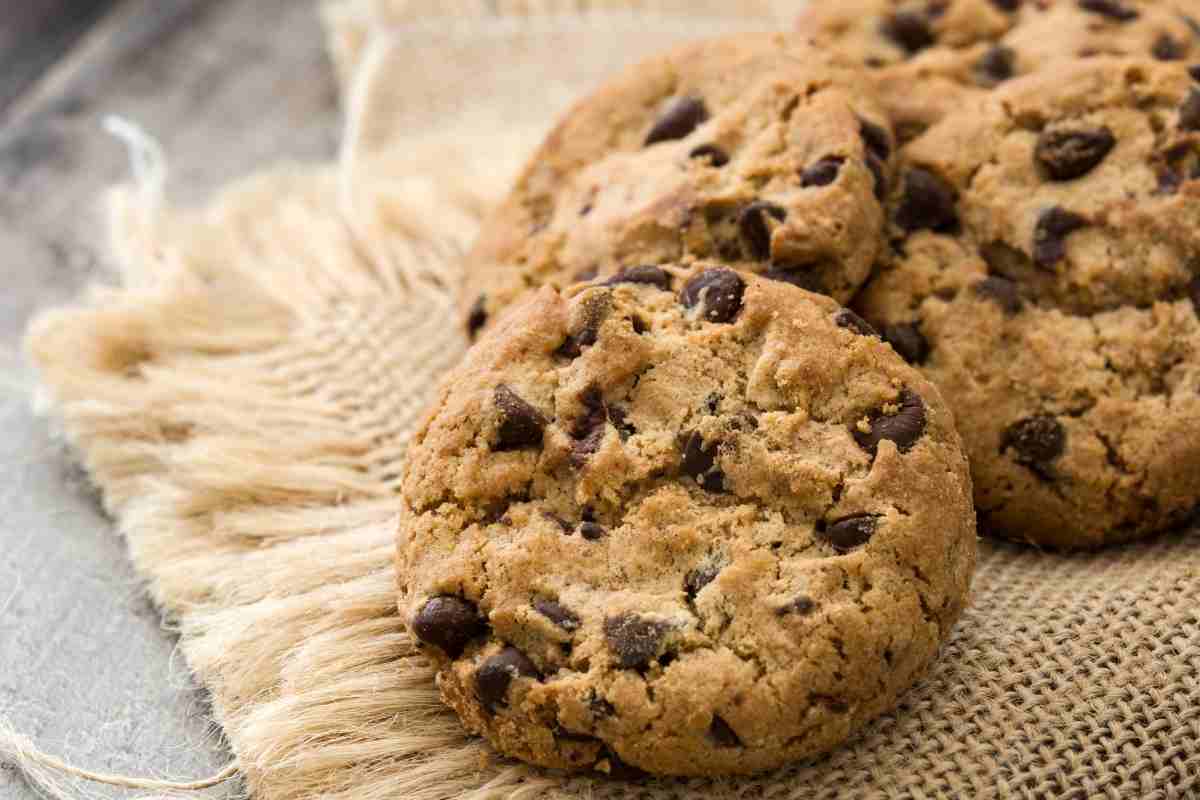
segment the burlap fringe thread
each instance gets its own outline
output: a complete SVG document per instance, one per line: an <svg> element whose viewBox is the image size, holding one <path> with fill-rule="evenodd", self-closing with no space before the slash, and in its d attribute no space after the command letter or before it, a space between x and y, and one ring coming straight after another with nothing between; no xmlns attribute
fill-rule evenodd
<svg viewBox="0 0 1200 800"><path fill-rule="evenodd" d="M250 792L259 800L629 799L1039 796L1184 799L1200 789L1200 551L1187 533L1097 556L1059 557L985 543L972 607L927 680L907 696L903 707L827 758L748 781L659 781L643 786L559 776L496 759L439 704L429 665L416 654L394 610L394 497L407 438L440 376L464 351L446 288L453 283L456 256L555 110L611 67L683 37L682 27L656 37L635 14L514 25L502 12L574 10L580 3L467 2L454 5L496 24L424 27L406 39L404 24L430 7L399 0L354 0L329 6L333 46L349 94L346 142L340 168L273 170L228 189L206 213L179 213L163 203L164 164L152 143L129 126L115 126L133 144L139 186L115 192L108 205L121 289L95 289L79 307L46 314L31 330L28 347L47 385L47 400L98 486L155 601L178 623L181 651L205 688ZM3 731L0 753L53 793L74 770ZM565 48L586 64L535 99L528 92ZM157 791L192 791L228 775L193 784L145 782L88 773L81 777ZM421 90L433 63L442 82L436 99ZM746 25L743 17L693 33ZM646 1L639 8L668 8L674 0Z"/></svg>

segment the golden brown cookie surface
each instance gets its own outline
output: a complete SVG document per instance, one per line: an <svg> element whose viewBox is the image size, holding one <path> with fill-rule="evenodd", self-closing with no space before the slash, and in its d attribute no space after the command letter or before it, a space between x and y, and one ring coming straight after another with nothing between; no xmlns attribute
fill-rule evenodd
<svg viewBox="0 0 1200 800"><path fill-rule="evenodd" d="M933 386L900 360L861 320L827 297L724 268L693 270L651 268L574 290L568 299L548 287L534 293L479 342L447 382L410 452L403 490L404 512L398 551L402 612L439 665L442 695L469 727L504 753L547 766L608 771L627 765L656 773L690 775L753 772L827 750L888 708L930 663L965 603L975 550L969 478L953 421Z"/></svg>

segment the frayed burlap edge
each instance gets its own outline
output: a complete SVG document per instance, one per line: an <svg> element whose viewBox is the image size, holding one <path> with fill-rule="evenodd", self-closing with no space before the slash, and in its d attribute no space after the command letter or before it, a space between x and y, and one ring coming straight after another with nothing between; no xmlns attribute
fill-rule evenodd
<svg viewBox="0 0 1200 800"><path fill-rule="evenodd" d="M1107 554L1063 558L995 544L983 546L974 602L934 670L898 709L831 756L750 781L655 781L644 786L557 776L496 759L439 704L429 666L415 654L394 609L395 488L406 441L437 379L464 351L446 289L456 280L456 255L536 137L539 108L530 109L502 155L478 119L461 131L407 129L379 79L404 73L391 58L404 33L391 29L358 52L356 75L348 83L351 124L340 168L279 168L230 188L202 213L174 212L162 200L165 171L151 143L125 126L141 165L139 187L115 192L108 204L121 288L96 288L81 305L41 317L30 332L29 350L45 381L47 402L96 483L155 599L176 622L188 663L213 697L213 709L255 797L356 799L716 797L1188 797L1200 788L1200 583L1195 536L1182 533ZM552 60L531 35L514 58ZM610 32L590 37L619 51L624 39Z"/></svg>

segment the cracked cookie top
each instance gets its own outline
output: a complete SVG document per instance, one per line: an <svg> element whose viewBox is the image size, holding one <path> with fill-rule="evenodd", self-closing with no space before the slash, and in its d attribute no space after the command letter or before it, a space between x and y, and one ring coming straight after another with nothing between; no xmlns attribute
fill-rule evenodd
<svg viewBox="0 0 1200 800"><path fill-rule="evenodd" d="M1036 72L1058 61L1094 57L1131 56L1188 63L1200 60L1200 0L841 0L835 3L813 3L800 17L798 28L828 46L868 66L902 140L910 140L932 124L1011 79Z"/></svg>
<svg viewBox="0 0 1200 800"><path fill-rule="evenodd" d="M935 387L895 355L863 320L831 299L725 267L640 267L562 294L547 287L533 294L479 342L447 382L408 452L398 553L402 612L439 667L441 693L469 726L506 754L551 767L679 774L749 773L829 749L893 704L929 663L964 605L975 552L969 478L954 423Z"/></svg>
<svg viewBox="0 0 1200 800"><path fill-rule="evenodd" d="M748 34L690 44L636 65L575 106L535 153L509 196L487 220L466 262L463 304L472 335L494 322L498 312L530 288L545 285L561 288L637 265L673 264L681 266L712 259L847 301L863 283L877 254L883 219L880 197L885 196L892 172L894 141L884 113L859 67L816 50L797 34Z"/></svg>
<svg viewBox="0 0 1200 800"><path fill-rule="evenodd" d="M1146 535L1185 520L1200 500L1200 443L1194 433L1200 423L1200 325L1195 314L1200 291L1200 90L1186 66L1139 59L1091 59L1065 63L1052 74L1025 77L997 90L983 107L948 118L903 149L904 170L893 199L893 259L856 302L856 308L946 393L970 453L981 525L1011 537L1065 547L1090 547Z"/></svg>

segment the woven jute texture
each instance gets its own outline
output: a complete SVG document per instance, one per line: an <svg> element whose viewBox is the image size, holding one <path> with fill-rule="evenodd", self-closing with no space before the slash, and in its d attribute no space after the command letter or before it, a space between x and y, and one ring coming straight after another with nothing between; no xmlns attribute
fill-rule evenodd
<svg viewBox="0 0 1200 800"><path fill-rule="evenodd" d="M327 6L332 47L346 94L347 132L340 164L318 169L274 168L228 189L201 211L178 211L163 203L163 172L151 149L139 150L140 182L108 198L117 282L35 322L28 340L51 409L97 484L151 593L182 633L181 649L212 702L252 793L263 800L414 800L553 797L589 799L927 797L1187 798L1200 796L1200 539L1188 531L1098 555L1061 556L985 541L971 606L930 675L857 740L824 758L751 780L623 783L550 774L499 759L465 734L438 701L430 666L416 654L394 607L395 491L408 437L439 377L465 350L449 295L462 249L542 132L571 98L623 63L681 40L720 31L781 25L771 5L726 4L664 3L567 15L585 3L418 3L366 1Z"/></svg>

